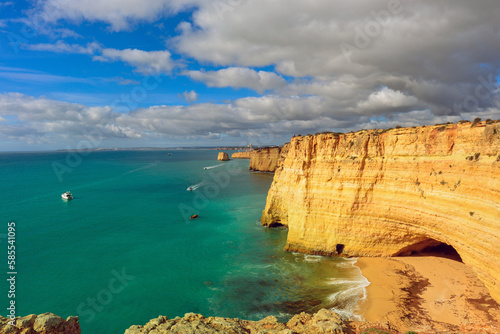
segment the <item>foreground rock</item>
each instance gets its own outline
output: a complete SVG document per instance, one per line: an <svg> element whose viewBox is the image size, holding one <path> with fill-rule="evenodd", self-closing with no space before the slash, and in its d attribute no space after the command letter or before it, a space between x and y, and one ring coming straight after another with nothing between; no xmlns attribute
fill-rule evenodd
<svg viewBox="0 0 500 334"><path fill-rule="evenodd" d="M66 320L52 313L45 313L38 316L34 314L23 317L17 317L15 320L15 326L10 325L11 319L0 316L0 334L77 334L81 334L80 326L78 321L78 317L69 316Z"/></svg>
<svg viewBox="0 0 500 334"><path fill-rule="evenodd" d="M182 318L169 319L163 316L150 320L145 326L131 326L124 334L243 334L364 334L375 333L392 334L407 333L408 331L400 331L392 326L392 324L386 321L371 322L361 321L343 321L336 313L323 309L312 315L303 312L295 316L286 323L280 323L273 315L258 321L253 321L216 317L206 318L200 314L188 313ZM488 324L470 324L465 326L449 328L443 325L441 329L429 330L418 333L437 334L498 334L499 326Z"/></svg>
<svg viewBox="0 0 500 334"><path fill-rule="evenodd" d="M143 326L133 326L126 330L124 334L186 334L193 333L213 334L217 333L238 334L258 333L279 334L305 333L326 334L337 334L348 333L344 323L336 314L323 308L317 314L311 315L304 313L295 316L286 324L279 322L274 316L270 316L258 321L252 321L215 317L206 318L199 314L189 313L182 318L177 317L171 320L162 316L152 320Z"/></svg>
<svg viewBox="0 0 500 334"><path fill-rule="evenodd" d="M228 154L225 152L219 152L218 156L218 160L221 161L228 161L230 160Z"/></svg>
<svg viewBox="0 0 500 334"><path fill-rule="evenodd" d="M451 245L458 253L465 264L469 265L484 283L495 300L500 301L500 218L499 210L500 196L500 122L487 120L411 128L398 128L390 130L368 130L345 134L328 133L293 137L287 153L280 158L261 221L265 226L285 226L289 228L286 249L290 251L328 255L361 256L391 256L406 255L443 244Z"/></svg>

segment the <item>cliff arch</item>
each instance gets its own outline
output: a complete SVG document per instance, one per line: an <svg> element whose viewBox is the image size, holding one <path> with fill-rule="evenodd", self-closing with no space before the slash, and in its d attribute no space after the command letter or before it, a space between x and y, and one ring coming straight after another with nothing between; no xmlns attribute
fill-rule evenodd
<svg viewBox="0 0 500 334"><path fill-rule="evenodd" d="M428 237L423 240L402 248L392 256L395 256L393 257L404 256L425 255L429 255L441 257L445 257L451 259L461 262L463 262L461 257L459 253L453 246L429 237Z"/></svg>

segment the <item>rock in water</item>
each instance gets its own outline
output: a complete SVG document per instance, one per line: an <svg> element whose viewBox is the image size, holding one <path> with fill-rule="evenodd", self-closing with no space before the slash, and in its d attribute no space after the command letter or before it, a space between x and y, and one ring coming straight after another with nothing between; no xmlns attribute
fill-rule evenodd
<svg viewBox="0 0 500 334"><path fill-rule="evenodd" d="M230 160L228 154L225 152L219 152L218 156L218 160L221 161L228 161Z"/></svg>

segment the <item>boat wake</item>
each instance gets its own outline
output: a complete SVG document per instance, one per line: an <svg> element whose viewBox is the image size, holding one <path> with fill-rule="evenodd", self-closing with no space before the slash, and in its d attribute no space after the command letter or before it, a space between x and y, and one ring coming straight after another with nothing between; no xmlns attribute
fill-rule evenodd
<svg viewBox="0 0 500 334"><path fill-rule="evenodd" d="M188 186L186 190L188 191L192 191L196 190L201 187L207 184L205 183L207 182L200 182L200 183L193 185Z"/></svg>
<svg viewBox="0 0 500 334"><path fill-rule="evenodd" d="M217 165L204 167L205 171L206 170L217 168L223 166L223 164L219 164Z"/></svg>

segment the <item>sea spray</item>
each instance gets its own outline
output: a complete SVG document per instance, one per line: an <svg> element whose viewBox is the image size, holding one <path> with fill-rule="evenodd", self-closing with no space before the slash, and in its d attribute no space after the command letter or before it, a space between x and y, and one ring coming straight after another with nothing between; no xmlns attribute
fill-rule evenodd
<svg viewBox="0 0 500 334"><path fill-rule="evenodd" d="M357 258L345 259L345 261L340 267L345 267L344 272L348 271L352 274L350 278L339 278L333 277L327 280L328 284L332 285L337 290L327 297L328 302L332 305L330 309L338 314L345 319L349 319L362 320L362 317L359 313L359 308L360 302L366 299L367 295L366 288L370 283L362 274L360 268L356 266Z"/></svg>

